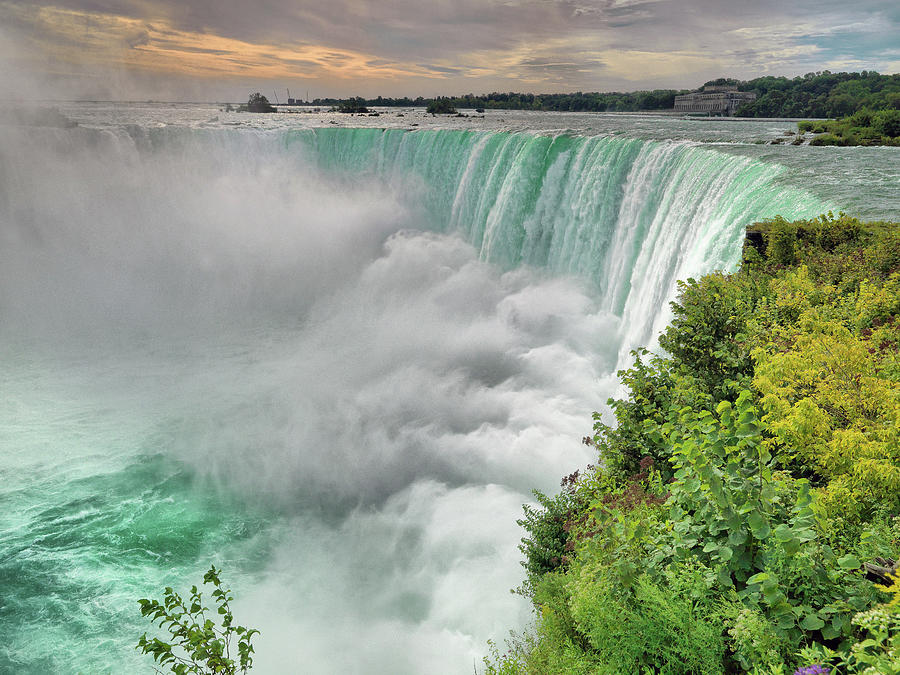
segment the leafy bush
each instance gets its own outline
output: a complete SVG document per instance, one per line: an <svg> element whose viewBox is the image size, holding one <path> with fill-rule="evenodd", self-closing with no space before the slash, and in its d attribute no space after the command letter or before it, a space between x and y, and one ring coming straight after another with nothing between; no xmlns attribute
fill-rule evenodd
<svg viewBox="0 0 900 675"><path fill-rule="evenodd" d="M834 675L898 675L900 669L900 582L896 577L890 587L879 587L893 596L890 602L878 605L864 612L857 613L851 622L859 629L863 639L858 640L842 651L834 651L820 644L809 646L800 652L801 661L832 665Z"/></svg>
<svg viewBox="0 0 900 675"><path fill-rule="evenodd" d="M572 520L576 511L577 499L573 489L578 473L563 480L563 490L554 497L549 497L536 490L532 492L538 503L539 509L527 504L523 506L525 517L517 521L518 525L524 528L528 534L522 541L519 549L526 557L522 563L531 579L566 566L571 549L569 545Z"/></svg>
<svg viewBox="0 0 900 675"><path fill-rule="evenodd" d="M233 600L230 589L223 589L219 575L221 571L211 566L204 576L203 584L213 584L212 596L221 625L206 615L211 610L203 604L202 592L193 586L187 603L170 587L166 587L163 601L144 599L139 600L142 615L168 633L167 639L154 638L148 639L146 633L140 638L136 647L143 654L150 654L159 666L169 666L175 675L182 675L188 673L233 675L238 672L245 673L251 669L254 650L250 641L260 631L235 625L229 602ZM232 659L232 640L236 640L237 663Z"/></svg>
<svg viewBox="0 0 900 675"><path fill-rule="evenodd" d="M622 478L641 472L640 464L643 458L650 457L660 469L670 476L671 472L667 470L669 453L658 436L651 433L655 427L664 423L666 411L672 407L678 394L675 390L675 380L662 359L652 356L645 350L632 351L634 366L618 373L621 382L629 388L630 394L627 399L609 399L608 403L616 418L616 426L606 426L598 413L594 413L594 437L585 440L596 447L607 469Z"/></svg>
<svg viewBox="0 0 900 675"><path fill-rule="evenodd" d="M871 121L871 126L879 133L884 136L891 137L895 137L900 136L900 110L883 110L874 114Z"/></svg>
<svg viewBox="0 0 900 675"><path fill-rule="evenodd" d="M815 146L840 146L847 145L846 139L833 133L824 133L811 139L810 145Z"/></svg>
<svg viewBox="0 0 900 675"><path fill-rule="evenodd" d="M624 673L654 673L670 675L720 675L726 647L720 607L711 599L699 574L687 567L673 567L660 584L647 574L639 575L627 589L604 575L583 574L573 583L578 584L577 592L573 594L572 615L581 631L586 635L593 652L592 657L602 664L594 671L600 675L618 675Z"/></svg>
<svg viewBox="0 0 900 675"><path fill-rule="evenodd" d="M896 558L900 549L900 413L900 228L892 223L861 223L845 214L791 222L778 218L754 225L741 272L731 275L716 274L683 283L672 323L660 340L664 356L637 350L633 367L618 373L630 394L610 403L616 423L608 426L595 413L594 436L584 439L600 453L600 465L565 479L559 496L540 496L541 511L526 509L527 540L522 541L538 623L526 649L512 650L495 663L507 673L750 673L764 675L833 671L833 675L895 673L900 627L895 605L877 607L878 591L859 571L863 561L876 556Z"/></svg>
<svg viewBox="0 0 900 675"><path fill-rule="evenodd" d="M672 306L674 316L670 325L660 337L660 346L669 353L681 376L689 378L685 388L707 395L713 404L735 395L743 386L752 370L752 360L744 344L747 322L764 289L747 281L746 277L737 278L713 272L699 281L692 279L679 283L680 293L679 302ZM702 402L695 397L692 402L695 406Z"/></svg>
<svg viewBox="0 0 900 675"><path fill-rule="evenodd" d="M258 92L249 95L247 106L242 106L238 109L243 112L266 113L276 112L276 108L270 104L269 100L265 96Z"/></svg>
<svg viewBox="0 0 900 675"><path fill-rule="evenodd" d="M455 114L458 112L449 98L441 97L435 99L429 103L426 109L426 113L437 114Z"/></svg>
<svg viewBox="0 0 900 675"><path fill-rule="evenodd" d="M782 664L788 650L788 642L777 635L774 627L759 610L743 607L729 622L731 626L727 632L731 639L730 647L737 665L746 672L776 668Z"/></svg>

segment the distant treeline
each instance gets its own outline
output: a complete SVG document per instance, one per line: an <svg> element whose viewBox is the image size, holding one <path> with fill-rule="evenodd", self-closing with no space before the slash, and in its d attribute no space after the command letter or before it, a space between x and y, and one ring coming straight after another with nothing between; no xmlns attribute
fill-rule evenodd
<svg viewBox="0 0 900 675"><path fill-rule="evenodd" d="M715 80L706 84L735 84L740 91L756 91L757 99L741 106L736 112L736 116L753 117L844 117L864 109L871 110L900 109L900 75L882 75L873 71L832 73L828 70L791 79L784 77L762 77L747 81L724 79Z"/></svg>
<svg viewBox="0 0 900 675"><path fill-rule="evenodd" d="M451 107L459 109L507 109L522 110L615 112L674 109L674 96L688 91L666 90L654 90L625 93L586 93L580 92L561 94L504 93L498 92L482 95L465 94L461 96L428 98L419 97L412 99L408 97L363 99L359 97L352 99L316 99L310 104L320 106L346 107L348 101L367 106L410 107L426 107L436 101L447 101Z"/></svg>
<svg viewBox="0 0 900 675"><path fill-rule="evenodd" d="M733 85L742 91L754 91L758 99L739 108L736 115L747 117L843 117L864 109L873 110L900 109L900 75L882 75L873 71L832 73L826 70L793 78L768 76L746 81L722 78L705 83L715 85ZM311 104L321 106L347 107L349 101L358 106L425 107L438 100L447 101L451 107L466 109L504 109L558 111L620 112L662 110L673 110L675 96L689 90L658 90L623 93L580 92L560 94L502 93L498 92L482 95L467 94L462 96L427 98L391 98L315 99Z"/></svg>

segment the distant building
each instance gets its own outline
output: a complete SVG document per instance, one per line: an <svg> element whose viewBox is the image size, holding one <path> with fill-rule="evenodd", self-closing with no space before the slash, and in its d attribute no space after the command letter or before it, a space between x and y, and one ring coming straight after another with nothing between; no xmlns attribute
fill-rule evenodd
<svg viewBox="0 0 900 675"><path fill-rule="evenodd" d="M754 92L738 91L736 87L730 86L713 86L707 85L699 91L684 95L675 96L674 111L688 113L705 113L711 115L723 115L732 116L743 103L755 100L757 96Z"/></svg>

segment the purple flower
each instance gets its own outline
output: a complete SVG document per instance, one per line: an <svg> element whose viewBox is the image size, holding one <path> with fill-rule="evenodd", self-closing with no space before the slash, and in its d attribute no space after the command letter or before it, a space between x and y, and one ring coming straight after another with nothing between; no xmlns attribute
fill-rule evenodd
<svg viewBox="0 0 900 675"><path fill-rule="evenodd" d="M818 664L803 667L796 670L792 675L829 675L832 669Z"/></svg>

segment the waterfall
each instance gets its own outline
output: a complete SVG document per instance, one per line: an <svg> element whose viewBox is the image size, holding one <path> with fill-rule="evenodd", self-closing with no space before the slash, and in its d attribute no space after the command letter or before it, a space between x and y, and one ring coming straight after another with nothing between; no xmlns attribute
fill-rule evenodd
<svg viewBox="0 0 900 675"><path fill-rule="evenodd" d="M324 128L287 133L285 141L289 148L297 144L314 153L320 170L345 175L377 177L401 192L410 190L424 205L430 222L440 231L459 232L479 251L481 259L509 268L523 264L589 280L599 291L602 308L622 318L623 359L633 347L650 343L670 318L667 304L675 298L675 281L719 269L732 270L738 262L745 227L754 221L779 215L789 218L811 217L827 209L819 199L803 190L776 182L785 168L685 142L662 142L613 137L544 136L525 133L484 133L452 130L411 132L400 130Z"/></svg>
<svg viewBox="0 0 900 675"><path fill-rule="evenodd" d="M0 510L0 672L142 672L150 666L132 649L144 626L136 598L159 597L164 585L185 591L214 561L235 593L234 614L243 625L259 628L254 673L469 673L489 640L528 623L529 604L508 591L522 581L516 521L533 488L554 491L561 476L596 459L580 440L617 385L615 370L664 326L678 279L737 264L744 225L768 215L810 216L829 208L782 179L783 167L695 145L624 138L441 130L200 128L147 124L71 129L0 127Z"/></svg>

